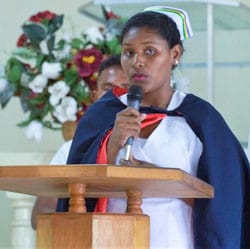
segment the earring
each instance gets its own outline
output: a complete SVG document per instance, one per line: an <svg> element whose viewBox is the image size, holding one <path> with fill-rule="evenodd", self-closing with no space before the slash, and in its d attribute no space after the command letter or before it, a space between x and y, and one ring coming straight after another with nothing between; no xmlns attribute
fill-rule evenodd
<svg viewBox="0 0 250 249"><path fill-rule="evenodd" d="M179 63L179 61L177 59L175 62L176 67Z"/></svg>

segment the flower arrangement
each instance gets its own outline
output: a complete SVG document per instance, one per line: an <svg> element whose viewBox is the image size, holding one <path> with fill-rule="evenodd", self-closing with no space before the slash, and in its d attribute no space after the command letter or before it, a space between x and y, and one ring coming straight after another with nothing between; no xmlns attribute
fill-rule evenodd
<svg viewBox="0 0 250 249"><path fill-rule="evenodd" d="M105 26L101 27L93 27L87 30L79 37L72 38L68 35L64 35L63 38L56 39L56 35L63 24L64 16L48 11L43 11L31 16L22 26L23 33L19 38L17 42L17 47L12 53L0 75L0 104L3 109L13 96L19 96L22 110L29 115L26 120L18 124L19 127L27 127L31 132L26 133L30 139L40 140L42 135L34 135L32 131L40 129L44 127L52 129L61 129L62 124L67 121L76 121L83 113L86 108L91 102L89 96L89 90L95 87L98 67L105 56L109 54L116 54L120 53L119 39L120 30L123 24L123 20L110 12L108 12L103 8L105 14L106 22Z"/></svg>

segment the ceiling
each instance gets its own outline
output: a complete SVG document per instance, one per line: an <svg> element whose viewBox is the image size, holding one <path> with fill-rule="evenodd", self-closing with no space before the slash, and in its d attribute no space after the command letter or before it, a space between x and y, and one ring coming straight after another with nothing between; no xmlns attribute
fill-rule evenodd
<svg viewBox="0 0 250 249"><path fill-rule="evenodd" d="M205 31L207 28L207 3L205 2L211 1L217 4L213 4L214 30L222 30L245 29L250 29L250 5L249 0L242 1L234 0L216 0L177 1L179 0L171 1L149 1L133 0L133 2L128 0L119 1L117 0L94 0L96 1L91 1L79 7L79 12L87 16L96 20L96 21L103 22L103 17L101 8L100 3L110 7L113 12L120 16L127 18L146 7L154 5L166 5L184 9L188 12L192 26L194 31ZM224 1L228 3L228 5L223 5Z"/></svg>

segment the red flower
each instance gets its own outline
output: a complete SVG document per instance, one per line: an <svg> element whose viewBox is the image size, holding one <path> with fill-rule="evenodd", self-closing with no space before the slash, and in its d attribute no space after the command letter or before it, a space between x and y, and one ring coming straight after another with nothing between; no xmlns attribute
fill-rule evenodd
<svg viewBox="0 0 250 249"><path fill-rule="evenodd" d="M75 55L74 60L74 61L77 67L79 75L83 78L85 78L89 77L94 73L96 72L102 60L102 54L100 50L96 48L93 48L89 49L81 50Z"/></svg>
<svg viewBox="0 0 250 249"><path fill-rule="evenodd" d="M33 22L40 23L45 19L49 21L53 19L56 15L56 14L49 11L45 11L41 12L36 13L38 14L33 15L28 19Z"/></svg>
<svg viewBox="0 0 250 249"><path fill-rule="evenodd" d="M111 9L106 6L102 5L102 8L104 16L106 20L113 19L120 19L121 17L112 12Z"/></svg>
<svg viewBox="0 0 250 249"><path fill-rule="evenodd" d="M18 39L17 43L17 47L24 47L28 45L29 44L27 36L24 34L22 34Z"/></svg>

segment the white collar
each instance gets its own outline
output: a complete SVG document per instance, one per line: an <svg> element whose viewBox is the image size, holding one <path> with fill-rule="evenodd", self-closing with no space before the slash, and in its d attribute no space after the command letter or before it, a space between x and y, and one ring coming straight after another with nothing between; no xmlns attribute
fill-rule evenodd
<svg viewBox="0 0 250 249"><path fill-rule="evenodd" d="M178 90L176 90L174 91L169 104L167 108L168 112L169 111L173 110L180 106L182 102L186 95L187 94ZM119 98L122 103L126 105L127 105L127 94L125 94L119 97Z"/></svg>

